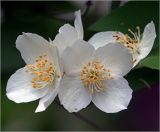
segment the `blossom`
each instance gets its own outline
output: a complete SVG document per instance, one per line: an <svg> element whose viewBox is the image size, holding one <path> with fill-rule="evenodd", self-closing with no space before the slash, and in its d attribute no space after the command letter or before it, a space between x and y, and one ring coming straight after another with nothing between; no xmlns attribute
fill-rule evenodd
<svg viewBox="0 0 160 132"><path fill-rule="evenodd" d="M120 111L127 108L132 96L132 90L129 86L127 81L122 77L125 75L131 70L132 66L132 57L127 48L119 44L115 44L111 43L97 49L97 50L89 43L82 40L78 40L71 46L65 49L62 55L62 62L64 69L65 73L61 81L58 96L62 105L70 112L77 112L89 105L91 101L101 110L108 113L112 113Z"/></svg>
<svg viewBox="0 0 160 132"><path fill-rule="evenodd" d="M22 57L26 63L27 65L24 67L16 71L9 79L7 85L7 97L11 100L17 103L21 103L33 101L39 99L40 99L39 104L35 112L40 112L45 110L52 102L55 98L57 94L59 89L59 85L61 78L62 69L63 65L60 65L59 55L61 56L66 47L72 45L75 41L79 39L83 39L83 29L80 15L80 11L76 11L78 12L75 12L75 21L74 23L75 27L74 27L69 24L65 24L59 29L59 33L58 33L53 41L50 40L49 42L44 39L36 34L28 33L23 33L23 35L18 36L17 40L16 41L16 46L18 50L20 50Z"/></svg>
<svg viewBox="0 0 160 132"><path fill-rule="evenodd" d="M59 32L56 36L53 42L54 45L56 45L59 51L60 57L61 55L65 49L66 48L69 46L71 46L78 40L84 39L83 38L83 27L81 18L81 14L80 10L79 10L75 12L75 16L74 27L69 24L64 24L61 28L60 26Z"/></svg>
<svg viewBox="0 0 160 132"><path fill-rule="evenodd" d="M40 112L45 110L52 102L55 98L58 92L60 80L61 79L60 74L61 76L60 72L58 56L57 48L51 44L51 39L49 42L43 38L36 34L28 33L24 33L21 35L19 35L16 41L16 48L20 51L21 55L24 60L26 64L26 66L18 70L9 78L6 91L7 91L7 97L11 100L17 103L24 103L32 101L39 99L39 104L35 112Z"/></svg>
<svg viewBox="0 0 160 132"><path fill-rule="evenodd" d="M112 42L112 43L117 42L121 43L122 44L129 49L130 53L132 54L133 60L133 67L137 65L140 61L141 60L145 58L150 52L152 48L156 37L155 26L153 22L152 21L146 25L144 29L144 31L142 36L141 38L140 27L136 26L137 32L134 32L130 29L127 30L131 33L131 35L134 37L131 37L127 34L124 35L123 33L119 32L110 31L104 32L100 32L94 35L88 42L92 44L96 49L105 45Z"/></svg>

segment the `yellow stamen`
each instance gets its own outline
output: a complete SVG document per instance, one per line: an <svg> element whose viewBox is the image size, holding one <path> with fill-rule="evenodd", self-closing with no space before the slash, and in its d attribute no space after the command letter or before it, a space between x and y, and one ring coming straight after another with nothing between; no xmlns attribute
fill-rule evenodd
<svg viewBox="0 0 160 132"><path fill-rule="evenodd" d="M129 48L129 49L131 53L135 53L140 54L139 50L138 45L140 42L140 29L137 25L136 30L137 28L137 32L134 33L131 29L128 29L128 30L133 36L133 38L129 37L128 34L124 35L122 35L118 32L116 32L116 35L112 36L116 38L116 41L121 43L128 48Z"/></svg>
<svg viewBox="0 0 160 132"><path fill-rule="evenodd" d="M114 79L113 78L110 73L111 71L110 69L106 69L99 59L96 59L96 60L89 62L83 67L80 73L80 78L85 87L86 87L91 94L95 93L96 92L100 92L104 90L105 88L104 83L103 85L103 81L110 79Z"/></svg>
<svg viewBox="0 0 160 132"><path fill-rule="evenodd" d="M55 69L53 65L48 59L46 54L45 54L41 56L40 56L37 58L35 63L33 64L27 65L27 69L26 72L28 72L32 75L34 76L31 81L33 89L34 88L42 88L48 85L52 84L53 80L54 82L55 74Z"/></svg>

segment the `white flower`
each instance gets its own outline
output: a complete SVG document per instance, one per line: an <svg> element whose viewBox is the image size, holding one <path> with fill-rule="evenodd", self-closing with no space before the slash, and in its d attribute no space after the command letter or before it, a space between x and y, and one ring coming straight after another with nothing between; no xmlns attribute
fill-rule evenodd
<svg viewBox="0 0 160 132"><path fill-rule="evenodd" d="M16 71L9 79L7 85L7 97L11 100L17 103L23 103L33 101L39 99L40 99L39 104L35 112L40 112L45 110L52 102L55 98L58 92L60 79L61 79L60 75L60 71L58 59L58 53L56 47L51 44L51 40L50 42L47 41L43 38L35 34L29 33L23 33L23 35L19 35L16 41L16 45L17 49L21 52L22 57L27 65L24 67Z"/></svg>
<svg viewBox="0 0 160 132"><path fill-rule="evenodd" d="M127 82L123 77L125 75L131 70L132 66L132 57L128 49L123 46L119 44L113 44L111 43L95 50L93 46L82 40L80 40L75 42L72 46L65 49L62 55L62 60L64 68L65 73L63 79L61 80L60 87L58 94L61 103L64 107L66 109L70 112L77 112L89 105L91 101L101 110L108 113L112 113L120 111L127 108L132 96L132 91Z"/></svg>
<svg viewBox="0 0 160 132"><path fill-rule="evenodd" d="M71 26L70 24L66 24L59 29L59 34L57 34L54 41L49 40L51 41L49 42L47 41L43 38L35 34L27 33L23 33L23 35L18 36L16 43L16 47L20 50L22 57L25 61L27 65L27 66L18 70L12 75L8 81L7 86L7 97L17 103L29 102L35 100L40 99L39 104L35 112L40 112L45 110L52 102L55 98L58 92L59 88L59 84L61 79L60 74L60 66L61 68L64 66L60 65L60 61L58 58L58 54L62 54L66 47L71 46L76 40L83 39L83 27L82 25L80 11L76 11L78 12L75 12L75 21L74 23L75 27ZM38 65L42 63L44 63L42 65ZM58 49L58 53L57 52L57 47ZM45 71L48 70L48 72ZM62 73L62 68L61 71Z"/></svg>
<svg viewBox="0 0 160 132"><path fill-rule="evenodd" d="M119 32L107 31L109 32L100 32L94 35L89 41L89 43L93 45L96 49L99 47L101 47L111 42L113 43L115 42L119 42L125 46L129 49L131 54L132 54L133 60L133 67L139 63L139 61L146 57L150 52L153 46L155 38L156 38L155 26L153 22L151 20L151 22L147 24L144 30L143 35L141 40L140 28L138 26L137 28L137 32L134 33L130 28L129 31L133 37L129 37L128 34L125 34L125 35Z"/></svg>
<svg viewBox="0 0 160 132"><path fill-rule="evenodd" d="M59 51L60 57L66 47L71 46L78 40L83 39L83 27L81 19L81 15L80 11L81 10L75 12L75 17L74 26L76 27L74 27L69 24L64 24L59 30L59 34L57 34L54 41L53 42L54 45L56 45Z"/></svg>

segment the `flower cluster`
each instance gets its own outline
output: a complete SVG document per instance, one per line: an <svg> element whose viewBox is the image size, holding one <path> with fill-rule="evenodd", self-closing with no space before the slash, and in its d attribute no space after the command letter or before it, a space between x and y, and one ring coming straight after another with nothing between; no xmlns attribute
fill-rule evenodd
<svg viewBox="0 0 160 132"><path fill-rule="evenodd" d="M75 16L74 27L69 24L65 24L60 28L58 33L53 41L51 40L48 41L36 34L30 33L24 33L18 36L16 43L16 48L20 51L21 55L27 65L16 71L9 79L7 85L7 97L11 100L17 103L23 103L33 101L39 99L39 104L35 112L40 112L45 110L53 101L58 94L58 96L60 101L64 108L70 112L77 112L86 107L92 102L97 107L101 110L107 113L111 113L118 112L124 109L126 109L132 97L132 90L124 77L133 67L137 65L139 61L147 56L151 50L156 36L154 23L150 22L145 28L141 38L140 28L138 26L135 33L129 29L132 36L119 32L109 31L96 33L89 41L83 41L83 28L80 11L76 11Z"/></svg>

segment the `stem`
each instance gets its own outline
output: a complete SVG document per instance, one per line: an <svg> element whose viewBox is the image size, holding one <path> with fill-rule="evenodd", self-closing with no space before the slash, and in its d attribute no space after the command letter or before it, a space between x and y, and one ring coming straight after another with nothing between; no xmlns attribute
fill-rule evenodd
<svg viewBox="0 0 160 132"><path fill-rule="evenodd" d="M99 126L95 123L89 119L88 119L84 116L79 113L73 113L76 117L85 122L91 126L98 130L103 131L104 129Z"/></svg>
<svg viewBox="0 0 160 132"><path fill-rule="evenodd" d="M99 126L91 120L87 118L79 113L72 113L72 114L81 120L85 122L97 130L104 131L104 129ZM56 106L58 106L62 108L61 105L60 105L58 100L53 101L58 105Z"/></svg>
<svg viewBox="0 0 160 132"><path fill-rule="evenodd" d="M139 82L140 80L147 88L151 89L151 87L149 83L145 80L143 78L139 78Z"/></svg>
<svg viewBox="0 0 160 132"><path fill-rule="evenodd" d="M82 15L83 19L87 14L92 4L92 0L91 2L90 0L86 2L86 8L83 13Z"/></svg>

